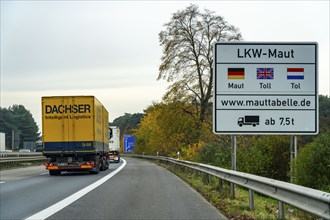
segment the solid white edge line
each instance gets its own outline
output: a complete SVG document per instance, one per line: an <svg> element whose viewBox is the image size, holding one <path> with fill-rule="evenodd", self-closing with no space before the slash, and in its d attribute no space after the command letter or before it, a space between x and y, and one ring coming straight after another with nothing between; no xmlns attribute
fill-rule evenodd
<svg viewBox="0 0 330 220"><path fill-rule="evenodd" d="M114 171L96 182L86 187L66 198L47 208L25 219L28 220L33 220L38 219L43 220L54 214L72 203L80 198L86 194L99 186L111 178L124 168L126 164L126 162L123 158L123 164Z"/></svg>

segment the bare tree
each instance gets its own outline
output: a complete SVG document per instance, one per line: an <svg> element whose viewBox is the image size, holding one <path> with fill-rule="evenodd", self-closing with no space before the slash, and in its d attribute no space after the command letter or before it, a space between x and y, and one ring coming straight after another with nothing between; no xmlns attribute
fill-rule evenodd
<svg viewBox="0 0 330 220"><path fill-rule="evenodd" d="M159 74L158 79L165 79L173 84L171 85L167 95L174 96L178 95L182 98L183 93L185 99L196 103L199 107L199 121L202 122L204 121L207 108L212 96L213 70L213 43L217 42L236 41L241 40L241 35L236 27L228 24L221 16L216 16L213 11L205 10L201 13L197 5L191 5L184 10L174 13L170 21L164 25L165 30L160 32L159 36L160 44L163 48L162 62L159 68Z"/></svg>

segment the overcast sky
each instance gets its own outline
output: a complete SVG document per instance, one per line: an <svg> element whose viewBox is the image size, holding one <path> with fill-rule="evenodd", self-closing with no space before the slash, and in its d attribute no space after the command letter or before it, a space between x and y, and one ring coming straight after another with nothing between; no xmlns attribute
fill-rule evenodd
<svg viewBox="0 0 330 220"><path fill-rule="evenodd" d="M158 33L164 29L163 25L169 21L173 13L183 9L192 4L198 5L201 10L208 9L225 18L225 20L239 29L245 41L277 41L288 42L305 41L319 42L319 94L330 95L329 86L329 1L171 1L5 1L1 0L1 107L7 108L15 104L22 104L31 112L39 127L41 126L41 96L76 95L94 95L103 103L110 113L110 121L127 113L140 113L154 101L160 101L169 84L165 81L157 81L158 69L161 62L162 49L159 45Z"/></svg>

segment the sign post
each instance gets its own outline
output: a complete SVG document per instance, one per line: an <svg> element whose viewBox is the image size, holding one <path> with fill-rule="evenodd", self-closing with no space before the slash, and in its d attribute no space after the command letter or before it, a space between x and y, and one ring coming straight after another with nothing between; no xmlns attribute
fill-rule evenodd
<svg viewBox="0 0 330 220"><path fill-rule="evenodd" d="M317 69L317 43L279 43L238 42L234 43L215 43L214 48L214 119L213 126L215 134L275 134L298 135L309 135L318 133L318 92Z"/></svg>
<svg viewBox="0 0 330 220"><path fill-rule="evenodd" d="M237 146L236 142L237 143L236 135L232 135L231 137L232 141L232 165L231 169L236 171L236 158ZM235 184L233 183L230 184L230 189L231 199L235 199Z"/></svg>

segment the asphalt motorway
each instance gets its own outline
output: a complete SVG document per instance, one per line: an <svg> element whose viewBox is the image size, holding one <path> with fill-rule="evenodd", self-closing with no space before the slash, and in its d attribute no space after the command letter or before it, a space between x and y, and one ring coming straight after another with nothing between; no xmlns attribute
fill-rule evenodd
<svg viewBox="0 0 330 220"><path fill-rule="evenodd" d="M123 169L99 186L63 208L51 215L46 219L228 219L210 204L199 194L188 185L176 176L165 169L147 161L131 158L125 158L126 164ZM1 212L0 219L23 219L39 212L57 202L62 200L99 179L101 179L112 173L119 167L125 165L121 163L112 165L110 169L97 175L83 174L66 174L59 176L49 176L48 174L28 177L22 179L8 180L4 183L0 184L1 190ZM22 207L25 211L19 214L15 214L15 210L20 210ZM10 196L16 197L12 200ZM23 198L23 202L19 201Z"/></svg>

